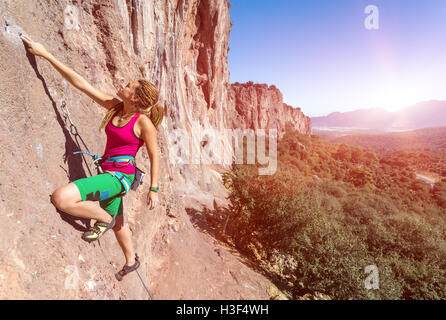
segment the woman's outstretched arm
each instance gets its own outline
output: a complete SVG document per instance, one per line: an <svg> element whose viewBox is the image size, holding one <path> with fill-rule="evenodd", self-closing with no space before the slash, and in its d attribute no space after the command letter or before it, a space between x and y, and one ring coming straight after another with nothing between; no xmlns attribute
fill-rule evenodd
<svg viewBox="0 0 446 320"><path fill-rule="evenodd" d="M56 70L68 81L75 87L86 94L96 102L105 108L109 109L119 102L119 100L96 89L87 82L83 77L78 74L73 70L62 63L53 56L42 44L33 41L26 36L22 35L21 38L26 44L29 52L37 56L41 56L51 63Z"/></svg>

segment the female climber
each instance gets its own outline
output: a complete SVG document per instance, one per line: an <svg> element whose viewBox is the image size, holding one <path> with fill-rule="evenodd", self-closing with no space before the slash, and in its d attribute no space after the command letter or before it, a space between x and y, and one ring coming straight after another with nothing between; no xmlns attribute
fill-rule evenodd
<svg viewBox="0 0 446 320"><path fill-rule="evenodd" d="M137 269L140 264L138 257L134 250L128 223L124 223L122 194L126 183L131 185L135 177L135 157L140 147L145 143L151 163L151 186L147 196L147 203L150 209L154 209L158 203L158 188L159 158L157 152L157 127L163 119L163 108L157 104L159 94L154 85L147 81L143 80L132 81L118 90L117 95L121 100L108 95L94 88L81 76L55 58L42 44L32 41L28 36L21 36L29 52L37 56L41 56L51 63L60 74L75 87L83 92L108 111L100 126L99 130L105 126L107 141L101 165L103 173L91 177L79 179L56 189L51 196L51 200L56 208L76 217L93 219L98 222L81 236L83 240L90 242L100 238L107 230L112 229L125 256L126 264L115 276L120 281L124 275Z"/></svg>

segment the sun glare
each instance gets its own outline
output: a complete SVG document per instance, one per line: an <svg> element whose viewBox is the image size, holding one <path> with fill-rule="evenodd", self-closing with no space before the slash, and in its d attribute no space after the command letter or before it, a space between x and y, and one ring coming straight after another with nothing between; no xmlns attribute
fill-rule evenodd
<svg viewBox="0 0 446 320"><path fill-rule="evenodd" d="M430 100L429 96L429 92L419 85L404 85L396 83L386 85L375 91L370 95L370 99L367 104L371 107L378 108L382 108L390 112L394 112L413 105L419 102L423 101Z"/></svg>

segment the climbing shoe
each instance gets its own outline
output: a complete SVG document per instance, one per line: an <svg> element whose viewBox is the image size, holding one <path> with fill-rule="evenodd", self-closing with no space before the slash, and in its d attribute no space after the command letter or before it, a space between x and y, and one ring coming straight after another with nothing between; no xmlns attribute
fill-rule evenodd
<svg viewBox="0 0 446 320"><path fill-rule="evenodd" d="M140 263L139 258L137 254L135 254L135 263L132 265L131 266L125 265L124 266L119 272L115 274L116 279L119 281L121 281L122 280L124 276L133 271L135 271L138 267L139 269Z"/></svg>
<svg viewBox="0 0 446 320"><path fill-rule="evenodd" d="M88 242L91 242L100 238L105 232L114 227L115 223L115 217L113 217L112 221L109 223L101 222L97 222L87 231L82 235L82 239Z"/></svg>

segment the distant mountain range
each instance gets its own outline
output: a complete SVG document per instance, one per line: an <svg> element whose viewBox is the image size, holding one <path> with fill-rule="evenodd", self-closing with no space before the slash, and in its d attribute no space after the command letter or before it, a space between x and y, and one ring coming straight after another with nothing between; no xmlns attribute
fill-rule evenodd
<svg viewBox="0 0 446 320"><path fill-rule="evenodd" d="M428 128L402 132L395 132L379 134L359 134L351 135L326 137L326 140L336 143L342 143L350 145L356 145L374 149L421 149L419 150L428 149L442 149L446 150L446 127L437 127L433 128Z"/></svg>
<svg viewBox="0 0 446 320"><path fill-rule="evenodd" d="M396 112L390 112L380 108L364 109L347 112L334 112L326 116L316 117L311 117L312 123L312 127L317 130L321 130L324 128L332 128L347 127L353 129L369 129L386 132L393 131L401 131L443 126L446 126L446 101L432 100L418 103L412 106Z"/></svg>

